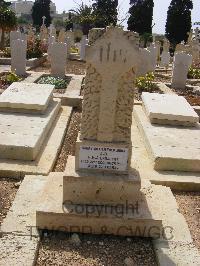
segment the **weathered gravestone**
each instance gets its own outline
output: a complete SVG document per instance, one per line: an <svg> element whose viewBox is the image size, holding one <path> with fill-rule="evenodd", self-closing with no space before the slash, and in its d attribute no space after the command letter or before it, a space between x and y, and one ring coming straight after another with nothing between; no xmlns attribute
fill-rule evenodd
<svg viewBox="0 0 200 266"><path fill-rule="evenodd" d="M58 36L58 42L66 43L66 33L64 29L61 29Z"/></svg>
<svg viewBox="0 0 200 266"><path fill-rule="evenodd" d="M164 42L163 47L163 51L161 57L161 67L167 67L169 65L170 61L170 55L169 51L170 45L169 41L165 39Z"/></svg>
<svg viewBox="0 0 200 266"><path fill-rule="evenodd" d="M94 28L90 30L89 33L88 37L89 43L89 45L93 44L96 40L104 34L106 30L103 28Z"/></svg>
<svg viewBox="0 0 200 266"><path fill-rule="evenodd" d="M18 40L20 39L12 41L11 50L11 70L15 72L17 75L22 76L26 74L26 58L27 42L22 40Z"/></svg>
<svg viewBox="0 0 200 266"><path fill-rule="evenodd" d="M81 129L81 136L77 139L75 161L73 156L69 156L63 179L51 175L44 189L45 193L45 201L38 207L36 215L36 225L41 228L59 228L58 230L100 234L133 235L137 234L134 230L138 226L143 230L155 226L160 230L162 223L160 214L163 208L159 209L154 188L149 188L150 193L141 193L141 181L139 175L130 165L132 147L131 140L131 131L134 90L134 83L138 66L140 62L140 55L139 46L134 33L124 31L120 28L109 27L105 33L86 49L87 72L86 76ZM121 217L116 219L114 212L119 203L123 208L128 202L133 207L136 202L141 203L139 213L133 213L131 207L127 206L127 213L123 212ZM95 206L104 206L100 214L96 213ZM77 205L84 210L80 213L76 212ZM92 212L89 217L84 205ZM125 229L126 225L131 227L131 232ZM156 236L152 231L151 237ZM59 195L63 191L62 197ZM143 237L149 235L145 233Z"/></svg>
<svg viewBox="0 0 200 266"><path fill-rule="evenodd" d="M56 43L56 38L54 36L50 36L48 42L48 50L47 51L49 59L51 58L52 45L55 43Z"/></svg>
<svg viewBox="0 0 200 266"><path fill-rule="evenodd" d="M138 73L137 71L137 76L145 76L147 73L152 71L152 61L151 54L149 50L145 48L140 48L140 61L141 59L139 66Z"/></svg>
<svg viewBox="0 0 200 266"><path fill-rule="evenodd" d="M88 65L86 78L85 95L83 105L83 111L81 133L81 141L78 145L78 153L76 159L76 169L114 170L114 172L126 172L128 168L130 141L130 132L133 103L134 85L135 74L139 63L139 47L130 41L123 30L119 28L109 28L104 36L96 41L94 46L88 47L86 58ZM97 159L103 151L111 155L107 162L105 159L100 165L98 162L99 160L90 159L93 152Z"/></svg>
<svg viewBox="0 0 200 266"><path fill-rule="evenodd" d="M53 24L51 24L49 28L49 35L50 37L53 36L56 38L57 36L56 30Z"/></svg>
<svg viewBox="0 0 200 266"><path fill-rule="evenodd" d="M158 49L157 48L155 44L156 43L151 43L149 47L146 49L150 52L151 58L151 71L154 72L156 68L157 62Z"/></svg>
<svg viewBox="0 0 200 266"><path fill-rule="evenodd" d="M51 74L55 76L61 77L65 77L65 71L66 61L66 57L67 45L63 43L53 43L51 49Z"/></svg>
<svg viewBox="0 0 200 266"><path fill-rule="evenodd" d="M83 35L85 36L82 36L82 39L80 45L80 58L81 60L85 60L86 45L88 45L88 41L87 36Z"/></svg>
<svg viewBox="0 0 200 266"><path fill-rule="evenodd" d="M172 87L182 89L184 89L186 84L189 67L191 66L192 62L192 56L183 52L178 52L180 53L176 53L174 59L173 71L172 82Z"/></svg>
<svg viewBox="0 0 200 266"><path fill-rule="evenodd" d="M10 48L12 46L12 42L15 40L21 39L20 40L22 39L22 35L20 31L11 31L10 34Z"/></svg>

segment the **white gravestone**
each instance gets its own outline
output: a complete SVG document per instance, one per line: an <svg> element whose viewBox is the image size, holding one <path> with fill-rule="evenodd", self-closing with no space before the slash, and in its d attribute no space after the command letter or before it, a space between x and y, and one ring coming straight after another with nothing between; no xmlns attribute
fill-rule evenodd
<svg viewBox="0 0 200 266"><path fill-rule="evenodd" d="M147 73L152 71L151 55L150 51L145 48L143 49L144 48L140 49L140 55L141 61L139 65L137 75L138 77L143 76L145 76Z"/></svg>
<svg viewBox="0 0 200 266"><path fill-rule="evenodd" d="M155 47L155 43L151 43L150 45L151 46L146 49L149 51L150 51L151 59L151 71L154 72L156 68L157 62L157 58L158 50L156 46Z"/></svg>
<svg viewBox="0 0 200 266"><path fill-rule="evenodd" d="M63 43L55 43L52 45L51 52L51 74L60 77L65 77L65 71L66 61L66 57L67 45Z"/></svg>
<svg viewBox="0 0 200 266"><path fill-rule="evenodd" d="M66 43L66 33L64 29L61 29L58 36L58 42Z"/></svg>
<svg viewBox="0 0 200 266"><path fill-rule="evenodd" d="M50 59L51 55L51 53L52 45L56 42L56 38L53 36L52 35L49 39L48 44L48 50L47 51L49 59Z"/></svg>
<svg viewBox="0 0 200 266"><path fill-rule="evenodd" d="M170 63L170 53L169 52L163 51L162 55L161 56L161 62L160 66L163 67L168 67Z"/></svg>
<svg viewBox="0 0 200 266"><path fill-rule="evenodd" d="M191 51L193 59L193 63L195 64L198 64L200 61L200 45L198 40L193 40L191 43L192 47Z"/></svg>
<svg viewBox="0 0 200 266"><path fill-rule="evenodd" d="M50 37L53 36L56 38L56 30L53 24L51 24L49 28L49 35Z"/></svg>
<svg viewBox="0 0 200 266"><path fill-rule="evenodd" d="M170 52L169 54L170 43L166 38L164 41L163 47L163 51L161 57L161 62L160 66L163 67L168 67L168 66L170 63Z"/></svg>
<svg viewBox="0 0 200 266"><path fill-rule="evenodd" d="M20 31L11 31L10 34L10 48L12 44L12 41L20 39L21 40L22 39L22 35Z"/></svg>
<svg viewBox="0 0 200 266"><path fill-rule="evenodd" d="M13 40L11 46L11 70L15 72L17 75L22 76L26 74L26 58L27 42L22 40Z"/></svg>
<svg viewBox="0 0 200 266"><path fill-rule="evenodd" d="M86 46L87 44L88 46L88 41L87 36L84 35L82 38L80 48L80 58L81 60L85 60Z"/></svg>
<svg viewBox="0 0 200 266"><path fill-rule="evenodd" d="M192 62L192 56L183 52L178 52L180 53L176 53L174 59L173 71L172 82L172 87L177 88L184 89L186 84L187 77L189 68L191 66Z"/></svg>

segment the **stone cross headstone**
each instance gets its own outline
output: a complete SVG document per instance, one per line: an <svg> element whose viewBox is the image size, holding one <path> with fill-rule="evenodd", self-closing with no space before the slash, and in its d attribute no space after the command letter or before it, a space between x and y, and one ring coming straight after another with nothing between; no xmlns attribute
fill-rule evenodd
<svg viewBox="0 0 200 266"><path fill-rule="evenodd" d="M45 22L46 18L44 15L42 18L42 25L45 26Z"/></svg>
<svg viewBox="0 0 200 266"><path fill-rule="evenodd" d="M86 45L88 45L88 41L87 36L83 35L82 38L80 45L80 58L81 60L85 60Z"/></svg>
<svg viewBox="0 0 200 266"><path fill-rule="evenodd" d="M18 40L20 39L12 41L11 48L11 70L17 74L17 75L22 76L26 74L26 58L27 42L22 40Z"/></svg>
<svg viewBox="0 0 200 266"><path fill-rule="evenodd" d="M192 56L183 52L179 52L175 54L174 61L172 79L172 87L174 88L185 89L186 82L189 68L191 66L192 62Z"/></svg>
<svg viewBox="0 0 200 266"><path fill-rule="evenodd" d="M63 43L53 43L51 49L51 74L55 76L61 77L65 77L66 58L67 45Z"/></svg>
<svg viewBox="0 0 200 266"><path fill-rule="evenodd" d="M129 155L131 144L130 131L132 120L132 115L134 88L134 82L138 66L140 61L139 58L140 54L138 44L130 40L130 36L120 28L109 27L103 35L94 42L92 46L87 46L86 53L87 71L85 85L85 95L84 95L80 142L78 146L76 161L76 169L93 169L103 171L113 171L117 173L126 172L129 164Z"/></svg>

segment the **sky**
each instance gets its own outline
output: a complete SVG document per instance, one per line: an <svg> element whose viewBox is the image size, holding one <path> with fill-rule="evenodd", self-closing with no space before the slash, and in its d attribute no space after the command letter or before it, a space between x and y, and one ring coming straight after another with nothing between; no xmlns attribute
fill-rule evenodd
<svg viewBox="0 0 200 266"><path fill-rule="evenodd" d="M172 0L154 0L154 20L153 25L155 22L155 26L153 28L153 32L156 33L160 34L165 33L165 26L167 14L168 7L171 1ZM74 8L83 1L79 0L66 0L68 1L60 0L51 0L56 4L57 10L58 12L67 11ZM119 13L119 17L122 19L126 17L129 8L129 4L130 0L119 0L119 8L120 12ZM192 12L192 22L200 22L200 0L193 0L194 8ZM91 0L83 0L84 4L88 4L92 2ZM126 27L126 22L124 24Z"/></svg>

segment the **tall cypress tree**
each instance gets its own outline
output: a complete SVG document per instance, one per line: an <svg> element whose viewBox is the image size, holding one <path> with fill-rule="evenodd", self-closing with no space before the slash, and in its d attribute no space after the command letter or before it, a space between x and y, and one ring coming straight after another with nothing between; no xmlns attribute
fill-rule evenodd
<svg viewBox="0 0 200 266"><path fill-rule="evenodd" d="M112 25L116 26L117 22L118 13L117 9L118 5L118 0L93 0L93 7L95 18L96 16L94 26L100 28L104 28L112 24Z"/></svg>
<svg viewBox="0 0 200 266"><path fill-rule="evenodd" d="M45 24L48 28L51 23L50 8L50 6L51 0L35 0L34 4L32 8L32 13L33 25L37 27L43 26L42 25L42 17L44 16L46 17Z"/></svg>
<svg viewBox="0 0 200 266"><path fill-rule="evenodd" d="M188 38L188 32L190 32L192 24L191 21L191 11L193 8L193 4L192 0L172 0L169 7L167 15L166 30L166 36L170 42L174 44L175 45L181 42L181 41L185 41L186 42Z"/></svg>
<svg viewBox="0 0 200 266"><path fill-rule="evenodd" d="M152 29L153 13L154 4L153 0L130 0L130 4L131 6L129 10L130 18L129 16L128 23L128 30L134 31L139 33L141 35L145 34L143 33L147 33L151 34L152 33Z"/></svg>

